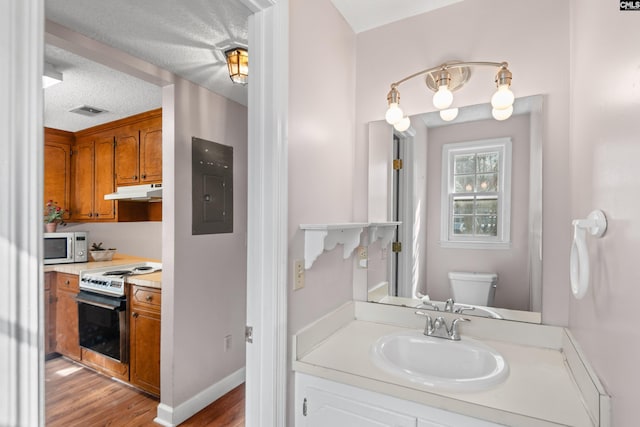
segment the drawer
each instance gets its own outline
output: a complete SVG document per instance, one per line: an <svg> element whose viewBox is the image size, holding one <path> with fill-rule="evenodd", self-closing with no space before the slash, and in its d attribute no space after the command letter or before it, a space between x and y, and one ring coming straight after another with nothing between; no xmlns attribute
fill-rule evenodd
<svg viewBox="0 0 640 427"><path fill-rule="evenodd" d="M158 311L160 311L161 303L161 291L158 289L143 287L132 285L131 289L131 293L132 305L139 307L144 307Z"/></svg>
<svg viewBox="0 0 640 427"><path fill-rule="evenodd" d="M57 272L56 277L56 282L57 290L66 290L70 291L79 292L79 276L71 274Z"/></svg>

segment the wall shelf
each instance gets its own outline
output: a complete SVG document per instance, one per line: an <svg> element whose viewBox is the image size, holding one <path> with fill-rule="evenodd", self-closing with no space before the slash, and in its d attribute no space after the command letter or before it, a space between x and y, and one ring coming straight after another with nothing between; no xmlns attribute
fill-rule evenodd
<svg viewBox="0 0 640 427"><path fill-rule="evenodd" d="M387 223L348 223L326 224L301 224L300 229L304 231L305 235L304 251L305 263L305 269L309 269L322 252L332 250L339 244L343 244L343 259L349 258L355 249L360 243L360 235L365 228L369 228L369 235L370 243L378 239L383 239L383 245L388 245L392 237L396 226L400 224L399 222L389 222Z"/></svg>

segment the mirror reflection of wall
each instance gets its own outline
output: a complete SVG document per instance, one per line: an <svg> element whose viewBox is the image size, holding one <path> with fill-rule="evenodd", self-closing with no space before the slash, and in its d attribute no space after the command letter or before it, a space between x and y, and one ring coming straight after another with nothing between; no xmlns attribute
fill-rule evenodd
<svg viewBox="0 0 640 427"><path fill-rule="evenodd" d="M448 272L472 272L497 273L498 279L494 302L487 305L503 309L504 317L539 322L541 307L541 265L540 252L542 199L541 194L541 120L542 96L534 96L516 100L515 113L509 120L499 122L491 119L490 107L486 105L463 107L456 121L444 123L435 112L411 117L412 129L399 135L404 170L395 184L393 174L381 166L392 163L393 131L383 122L370 123L370 205L369 210L371 222L391 218L393 205L397 202L402 224L397 230L402 247L396 266L391 248L380 248L378 241L369 247L368 300L417 306L420 296L427 295L433 301L444 301L452 296ZM508 243L496 245L476 245L472 242L460 245L443 243L442 235L447 226L443 206L447 199L443 196L442 181L447 179L443 161L443 147L447 144L484 140L493 140L506 137L511 140L510 218ZM532 310L536 315L517 314ZM473 188L468 196L475 194Z"/></svg>

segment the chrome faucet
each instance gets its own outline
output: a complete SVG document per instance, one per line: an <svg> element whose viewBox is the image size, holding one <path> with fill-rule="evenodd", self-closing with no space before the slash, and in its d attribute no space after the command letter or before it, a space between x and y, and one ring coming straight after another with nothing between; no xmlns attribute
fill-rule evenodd
<svg viewBox="0 0 640 427"><path fill-rule="evenodd" d="M426 322L424 331L424 335L426 336L442 338L453 340L460 340L460 336L458 330L458 323L471 321L469 319L460 317L453 320L450 328L447 327L446 320L439 315L434 321L429 314L422 311L416 311L415 314L426 317Z"/></svg>
<svg viewBox="0 0 640 427"><path fill-rule="evenodd" d="M475 307L468 305L460 304L456 304L453 298L448 298L445 303L444 310L446 312L462 314L465 311L470 311L475 310Z"/></svg>

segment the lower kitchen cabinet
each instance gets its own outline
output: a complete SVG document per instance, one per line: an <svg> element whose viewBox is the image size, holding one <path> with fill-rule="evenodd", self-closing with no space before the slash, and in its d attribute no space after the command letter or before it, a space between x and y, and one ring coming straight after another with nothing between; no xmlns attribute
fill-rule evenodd
<svg viewBox="0 0 640 427"><path fill-rule="evenodd" d="M55 288L56 272L45 272L44 279L44 300L45 322L45 334L44 343L45 355L48 355L56 351L56 300L55 302L56 294Z"/></svg>
<svg viewBox="0 0 640 427"><path fill-rule="evenodd" d="M55 276L56 299L55 310L56 352L73 359L80 360L81 356L79 341L78 314L77 304L75 298L79 291L79 279L77 275L62 273L58 272Z"/></svg>
<svg viewBox="0 0 640 427"><path fill-rule="evenodd" d="M131 314L130 321L130 383L154 395L160 395L160 365L161 291L157 289L131 285L130 310Z"/></svg>

